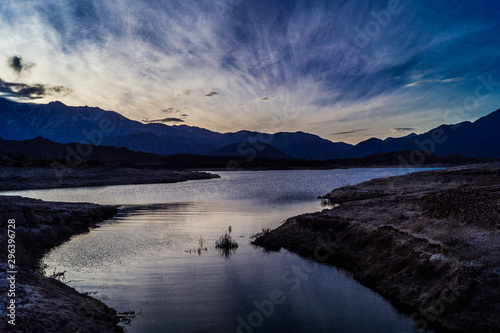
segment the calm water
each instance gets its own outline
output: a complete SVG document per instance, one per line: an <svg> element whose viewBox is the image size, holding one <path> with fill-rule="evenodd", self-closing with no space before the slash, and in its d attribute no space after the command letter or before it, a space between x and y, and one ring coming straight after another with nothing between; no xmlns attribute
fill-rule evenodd
<svg viewBox="0 0 500 333"><path fill-rule="evenodd" d="M399 313L381 297L353 280L343 271L331 266L315 264L287 251L267 253L250 245L250 236L265 227L276 228L286 218L303 213L322 210L318 197L337 187L361 182L369 179L406 173L417 169L351 169L346 170L234 172L218 172L223 178L171 184L113 186L89 188L4 192L47 200L85 202L120 205L119 215L87 234L79 235L47 254L43 261L48 265L47 272L67 270L66 277L78 291L97 292L94 296L120 311L134 310L143 313L126 329L130 332L417 332L412 320ZM215 241L230 224L239 247L229 258L222 256L214 247ZM200 237L204 240L203 250L198 252Z"/></svg>

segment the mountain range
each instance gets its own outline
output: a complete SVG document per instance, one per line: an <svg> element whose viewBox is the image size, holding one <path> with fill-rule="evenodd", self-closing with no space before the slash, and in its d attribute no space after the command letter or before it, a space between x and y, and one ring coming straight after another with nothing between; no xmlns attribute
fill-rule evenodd
<svg viewBox="0 0 500 333"><path fill-rule="evenodd" d="M6 140L25 140L41 137L63 144L81 142L104 146L125 147L131 150L162 155L187 154L213 156L231 156L265 158L292 158L316 160L320 161L338 158L356 158L374 154L400 151L423 150L442 156L458 154L470 158L500 158L500 109L473 122L465 122L449 125L442 125L423 134L412 134L406 137L381 139L372 138L354 145L341 142L332 142L316 135L302 132L283 132L268 134L244 130L232 133L220 133L197 127L184 125L168 125L157 123L143 123L129 119L116 112L86 106L80 107L67 106L60 102L53 102L46 104L22 103L0 98L0 137Z"/></svg>

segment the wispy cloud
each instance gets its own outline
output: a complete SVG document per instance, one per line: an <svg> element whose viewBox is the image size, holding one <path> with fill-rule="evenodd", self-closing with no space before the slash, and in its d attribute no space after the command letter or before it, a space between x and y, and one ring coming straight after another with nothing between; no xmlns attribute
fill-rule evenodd
<svg viewBox="0 0 500 333"><path fill-rule="evenodd" d="M332 133L329 135L342 135L353 134L369 130L367 129L354 129L352 130L340 132Z"/></svg>
<svg viewBox="0 0 500 333"><path fill-rule="evenodd" d="M461 81L466 79L464 78L450 78L448 79L432 79L428 80L418 81L408 84L407 84L403 87L415 87L424 85L428 84L439 83L451 83Z"/></svg>
<svg viewBox="0 0 500 333"><path fill-rule="evenodd" d="M387 2L355 0L345 1L227 1L172 0L167 3L150 0L71 1L31 0L26 2L6 1L0 7L0 71L5 82L15 83L21 81L28 89L43 81L45 93L18 94L22 87L3 86L3 93L44 102L59 98L68 105L93 105L118 111L131 118L165 119L164 105L190 114L185 123L225 131L245 129L273 131L296 129L325 135L344 132L342 128L375 127L386 132L392 116L404 116L426 120L430 128L437 118L426 111L430 105L439 112L461 96L473 93L476 84L473 78L481 74L492 74L498 81L500 70L491 57L498 53L500 38L498 34L500 2L491 0L475 3L460 0L451 7L443 0L404 1L401 14L391 16L390 22L360 48L355 43L360 31L364 31L368 23L376 21L371 12L386 10ZM74 93L66 95L47 94L47 87L70 87ZM492 95L489 100L481 100L478 109L500 102L500 97ZM183 118L174 113L171 118Z"/></svg>

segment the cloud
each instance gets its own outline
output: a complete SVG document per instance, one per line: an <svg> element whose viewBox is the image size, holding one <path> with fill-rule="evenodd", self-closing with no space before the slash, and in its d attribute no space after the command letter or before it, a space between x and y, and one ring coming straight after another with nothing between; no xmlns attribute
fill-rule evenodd
<svg viewBox="0 0 500 333"><path fill-rule="evenodd" d="M352 129L354 130L340 132L334 133L329 134L331 135L343 135L352 134L368 130L369 129Z"/></svg>
<svg viewBox="0 0 500 333"><path fill-rule="evenodd" d="M397 127L399 128L394 128L392 129L392 133L402 133L415 130L415 128L411 127Z"/></svg>
<svg viewBox="0 0 500 333"><path fill-rule="evenodd" d="M148 123L171 123L178 122L176 123L183 122L184 122L184 120L180 118L170 117L167 118L150 120L147 118L143 119L143 122Z"/></svg>
<svg viewBox="0 0 500 333"><path fill-rule="evenodd" d="M190 89L187 89L183 90L175 90L174 92L174 96L176 97L185 96L189 96L191 94L191 90Z"/></svg>
<svg viewBox="0 0 500 333"><path fill-rule="evenodd" d="M432 79L428 80L418 81L408 84L407 84L403 87L415 87L424 85L428 84L437 83L449 83L461 81L466 79L464 78L450 78L448 79Z"/></svg>
<svg viewBox="0 0 500 333"><path fill-rule="evenodd" d="M23 60L21 56L16 55L9 58L8 63L9 61L9 66L16 72L20 74L20 73L29 69L35 66L35 64L31 63L27 63Z"/></svg>
<svg viewBox="0 0 500 333"><path fill-rule="evenodd" d="M265 97L260 97L255 100L258 102L265 102L275 99L275 98L264 96Z"/></svg>
<svg viewBox="0 0 500 333"><path fill-rule="evenodd" d="M177 110L173 107L169 107L161 110L163 111L161 112L171 114L178 115L178 117L172 117L156 120L153 121L156 122L160 122L158 121L165 122L184 122L183 118L184 119L188 117L188 114L180 112L182 111L177 109Z"/></svg>
<svg viewBox="0 0 500 333"><path fill-rule="evenodd" d="M36 70L30 71L30 84L41 82L53 86L64 85L75 91L60 100L69 105L92 105L119 112L133 119L183 118L175 111L189 105L189 124L220 131L236 131L242 129L266 131L301 130L323 135L348 129L370 127L370 133L383 133L410 118L417 121L407 123L419 129L431 128L443 122L436 115L474 93L478 75L492 75L496 83L500 78L500 70L491 57L498 54L500 1L486 0L479 3L459 1L451 9L445 1L425 0L413 1L397 15L391 15L390 21L358 46L359 31L364 31L377 22L372 13L387 10L387 1L286 1L282 0L236 1L221 7L221 1L174 0L168 2L123 0L109 1L85 0L78 1L30 0L22 7L14 1L2 1L0 18L0 69L1 76L7 82L17 82L18 72L15 68L27 68L25 59L36 60ZM470 118L500 102L500 95L492 94L480 101ZM471 78L457 84L446 84L460 77ZM175 107L174 111L161 112L165 105ZM30 97L43 96L38 88ZM9 62L12 55L24 58Z"/></svg>
<svg viewBox="0 0 500 333"><path fill-rule="evenodd" d="M11 82L7 82L0 79L0 94L8 97L12 97L24 99L39 99L43 98L47 96L60 95L65 95L70 93L72 89L62 86L52 86L41 84L33 84L31 85L23 83Z"/></svg>

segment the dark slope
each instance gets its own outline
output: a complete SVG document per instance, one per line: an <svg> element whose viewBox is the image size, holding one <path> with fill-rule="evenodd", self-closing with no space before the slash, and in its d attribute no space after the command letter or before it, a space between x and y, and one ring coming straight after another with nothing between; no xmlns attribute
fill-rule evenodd
<svg viewBox="0 0 500 333"><path fill-rule="evenodd" d="M233 143L220 148L211 155L216 156L223 156L240 157L244 157L250 159L258 158L265 159L286 159L291 157L277 148L269 144L261 142L255 142L251 143L245 142L240 142L238 143Z"/></svg>

